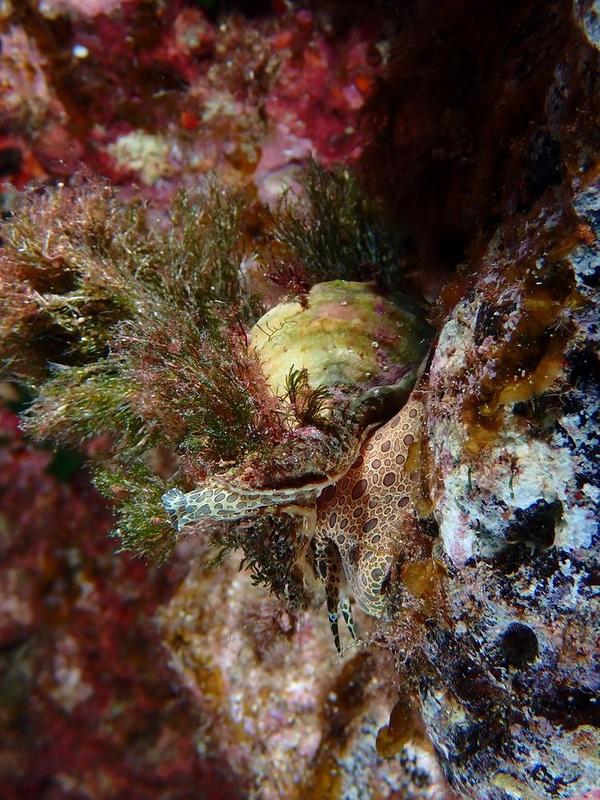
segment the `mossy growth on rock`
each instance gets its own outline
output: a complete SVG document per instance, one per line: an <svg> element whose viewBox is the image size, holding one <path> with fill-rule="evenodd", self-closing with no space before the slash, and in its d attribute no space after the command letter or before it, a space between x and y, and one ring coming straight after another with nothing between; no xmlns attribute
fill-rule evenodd
<svg viewBox="0 0 600 800"><path fill-rule="evenodd" d="M161 479L176 472L183 483L192 487L212 464L241 458L247 451L259 449L278 436L279 422L262 395L267 391L254 359L248 354L239 321L250 314L250 299L242 291L238 272L253 202L246 192L224 189L209 181L193 195L178 197L167 214L160 215L141 201L122 201L114 190L96 181L29 193L2 228L4 243L0 260L0 294L4 311L0 325L0 342L5 376L27 384L36 392L34 401L24 415L25 429L36 438L92 451L100 488L123 505L123 519L119 531L125 545L147 555L165 555L173 538L160 503ZM158 447L169 452L158 466L150 464Z"/></svg>
<svg viewBox="0 0 600 800"><path fill-rule="evenodd" d="M266 309L260 298L251 294L244 268L250 253L268 272L274 265L297 264L304 293L320 280L358 278L368 256L368 274L383 285L399 262L399 237L376 222L372 208L347 172L330 173L311 165L299 201L288 199L273 213L259 204L251 190L225 188L208 179L194 193L178 195L166 210L135 199L123 199L117 190L99 181L76 180L72 185L34 190L19 198L11 218L3 223L0 257L0 354L3 377L28 387L34 399L23 414L25 430L39 440L81 451L90 460L96 486L115 504L121 546L151 558L166 559L177 540L159 498L173 484L188 492L213 474L235 469L258 480L284 484L316 469L345 445L345 411L322 413L340 401L330 391L332 381L311 378L314 365L288 365L282 387L269 386L263 367L248 344L250 327ZM243 536L214 533L216 546L246 546L246 562L257 578L290 600L294 584L293 533L285 538L279 523L270 525L274 535L290 547L258 548L260 521ZM301 227L312 232L300 250ZM313 442L321 442L326 457L314 450ZM392 303L381 296L380 309ZM300 433L308 426L311 432L307 439Z"/></svg>
<svg viewBox="0 0 600 800"><path fill-rule="evenodd" d="M240 568L249 570L254 584L264 586L277 596L285 601L290 608L307 608L310 604L311 598L305 586L302 565L307 543L295 519L288 515L267 514L235 524L216 526L211 540L216 553L211 563L217 567L230 550L241 548L244 554Z"/></svg>
<svg viewBox="0 0 600 800"><path fill-rule="evenodd" d="M307 289L319 282L341 279L351 281L375 280L388 295L395 293L403 281L402 258L406 252L406 239L403 231L388 221L382 208L378 202L364 193L350 171L344 168L324 170L315 162L311 162L305 171L299 192L290 191L283 196L276 210L272 235L275 257L272 264L272 277L284 285L288 284L293 288L303 286Z"/></svg>

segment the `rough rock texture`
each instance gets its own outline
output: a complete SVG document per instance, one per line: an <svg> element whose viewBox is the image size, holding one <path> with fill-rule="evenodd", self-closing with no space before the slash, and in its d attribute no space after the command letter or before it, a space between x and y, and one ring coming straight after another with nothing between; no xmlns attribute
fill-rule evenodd
<svg viewBox="0 0 600 800"><path fill-rule="evenodd" d="M224 752L247 797L263 800L318 798L440 800L446 796L445 784L430 748L417 741L383 759L376 751L376 738L398 697L393 667L386 653L352 649L341 662L332 646L326 615L310 613L292 614L260 588L252 586L248 575L238 571L235 555L215 573L202 566L202 559L197 555L189 575L159 619L172 655L172 663L207 718L206 741L210 750Z"/></svg>
<svg viewBox="0 0 600 800"><path fill-rule="evenodd" d="M432 499L449 568L447 596L451 630L432 633L428 650L442 677L422 689L423 712L429 729L453 780L473 797L500 797L509 775L542 797L569 796L575 788L586 789L600 781L600 763L596 760L598 671L595 623L599 611L595 575L598 538L598 482L597 445L598 407L597 362L592 350L597 328L590 315L594 306L587 290L581 291L591 259L598 263L597 246L556 232L557 214L543 210L517 233L524 257L517 277L510 277L515 258L514 242L495 241L483 260L487 265L469 295L460 302L443 328L431 368L429 427L435 485ZM591 185L581 192L581 209L599 194ZM578 224L594 222L585 210ZM561 324L569 326L563 332L553 333ZM539 330L538 337L531 336L531 325Z"/></svg>
<svg viewBox="0 0 600 800"><path fill-rule="evenodd" d="M438 674L422 682L420 693L424 720L452 785L473 798L566 798L600 784L597 636L598 606L597 583L600 479L598 457L599 388L598 337L598 270L600 262L600 187L594 143L582 119L576 148L564 122L573 81L597 68L597 55L586 41L570 63L559 65L547 99L548 119L564 156L562 190L547 189L528 212L514 217L500 228L475 266L473 282L441 328L429 376L428 429L431 453L432 502L447 565L446 619L428 633L426 651ZM597 11L588 8L583 18L585 34L597 37ZM598 106L592 80L584 84L590 109Z"/></svg>
<svg viewBox="0 0 600 800"><path fill-rule="evenodd" d="M66 177L82 167L125 185L142 183L142 191L160 198L182 185L192 186L210 169L231 183L253 179L264 198L273 200L291 180L295 167L313 154L329 164L360 151L359 114L386 59L384 16L356 8L352 19L335 26L329 8L303 8L282 1L268 14L251 3L247 17L236 10L237 4L107 0L8 0L0 5L0 112L6 117L0 131L0 148L16 150L17 160L0 172L20 184L37 177ZM4 140L5 125L11 137Z"/></svg>

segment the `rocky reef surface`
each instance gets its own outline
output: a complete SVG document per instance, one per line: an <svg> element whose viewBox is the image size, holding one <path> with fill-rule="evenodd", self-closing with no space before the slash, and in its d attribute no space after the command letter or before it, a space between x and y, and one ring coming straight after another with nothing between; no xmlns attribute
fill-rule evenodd
<svg viewBox="0 0 600 800"><path fill-rule="evenodd" d="M218 750L223 749L231 769L245 789L245 796L270 798L291 797L395 797L438 800L446 796L441 771L430 746L421 741L410 741L402 751L386 758L376 750L378 732L387 724L391 707L397 702L397 680L391 659L384 651L349 653L341 663L332 644L326 615L307 612L291 612L262 588L253 587L248 575L239 571L237 558L230 559L217 573L206 571L200 554L191 552L193 567L168 606L159 615L174 667L209 720L206 739Z"/></svg>
<svg viewBox="0 0 600 800"><path fill-rule="evenodd" d="M451 631L430 632L427 647L442 676L422 690L423 711L433 736L459 783L476 781L477 792L489 779L489 791L514 785L513 779L528 787L539 785L539 796L568 795L572 786L584 789L599 780L596 756L596 698L598 670L595 625L598 612L595 578L598 525L595 460L598 424L597 385L594 378L598 309L587 282L597 254L584 233L598 222L587 210L598 201L598 183L577 187L574 208L542 207L516 227L515 238L494 238L482 259L483 267L467 296L458 303L441 331L431 368L428 402L428 428L432 462L432 502L449 575L446 590ZM474 698L471 684L462 684L467 675L478 687ZM520 257L515 275L515 251Z"/></svg>
<svg viewBox="0 0 600 800"><path fill-rule="evenodd" d="M5 215L0 252L0 349L3 359L0 477L2 747L0 778L6 797L340 799L593 800L600 792L598 687L599 383L598 357L600 9L595 2L433 3L266 4L59 0L17 3L1 2L0 107L4 116L0 154ZM334 538L326 541L327 569L311 509L328 490L360 500L363 482L343 483L351 463L373 464L371 434L400 410L413 387L425 421L384 476L388 488L410 473L419 486L397 535L390 572L373 577L385 609L379 617L354 606L341 658L330 635L332 570L347 578L372 545L360 539L340 567ZM176 531L160 499L168 488L189 493L207 485L216 500ZM250 512L218 517L227 491ZM115 507L114 537L148 563L114 550L109 506Z"/></svg>

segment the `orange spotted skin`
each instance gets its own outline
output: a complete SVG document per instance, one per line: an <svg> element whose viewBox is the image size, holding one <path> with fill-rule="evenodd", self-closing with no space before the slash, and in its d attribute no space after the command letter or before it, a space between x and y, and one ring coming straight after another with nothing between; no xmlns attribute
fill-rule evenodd
<svg viewBox="0 0 600 800"><path fill-rule="evenodd" d="M368 615L379 617L385 612L385 582L407 530L411 526L420 478L417 458L411 457L419 449L424 423L424 410L421 393L413 391L407 403L396 416L373 433L364 431L365 439L352 466L340 475L331 476L325 486L322 482L298 488L260 489L238 485L224 477L215 477L186 495L176 487L163 494L163 504L177 530L200 520L234 521L271 509L302 517L306 539L314 539L314 551L317 574L325 583L328 612L336 649L342 653L338 628L338 617L341 612L351 634L355 638L350 599L350 595Z"/></svg>
<svg viewBox="0 0 600 800"><path fill-rule="evenodd" d="M370 616L381 617L385 608L384 583L398 551L404 529L411 521L419 478L418 471L411 464L416 460L409 458L411 447L418 447L421 439L424 419L423 404L418 394L414 392L408 402L394 418L375 432L365 443L359 456L350 469L338 482L324 488L317 502L316 542L324 550L325 542L335 544L345 577L355 601ZM334 585L330 591L339 597L339 571L332 565ZM335 601L330 602L330 619Z"/></svg>

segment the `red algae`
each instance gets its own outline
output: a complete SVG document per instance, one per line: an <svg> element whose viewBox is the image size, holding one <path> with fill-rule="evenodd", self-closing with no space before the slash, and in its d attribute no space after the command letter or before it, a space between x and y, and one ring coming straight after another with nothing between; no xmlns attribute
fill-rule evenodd
<svg viewBox="0 0 600 800"><path fill-rule="evenodd" d="M156 13L145 3L109 4L78 13L68 6L36 8L28 3L9 17L3 39L3 65L11 70L17 58L26 70L35 70L41 92L14 75L23 84L19 94L35 106L36 122L32 129L25 117L13 129L38 156L51 175L65 176L85 165L123 184L141 176L147 184L165 183L168 188L190 183L192 177L213 168L230 181L254 178L260 187L282 168L315 155L328 164L359 152L358 114L383 64L375 45L383 38L382 24L358 22L340 34L331 27L325 13L286 9L277 17L267 15L249 19L238 14L223 17L217 26L200 8L192 8L177 0ZM143 173L144 160L153 157L147 148L146 135L154 135L156 146L162 147L161 163L152 171ZM115 148L122 137L136 134L140 139L115 158ZM47 128L51 118L60 127L62 140L55 134L51 144ZM0 102L4 112L13 110L10 93Z"/></svg>
<svg viewBox="0 0 600 800"><path fill-rule="evenodd" d="M159 798L177 786L185 793L193 793L199 782L206 787L206 798L235 797L235 792L219 774L218 764L209 767L201 762L192 741L201 719L193 712L161 656L161 645L150 623L156 608L168 597L175 574L147 567L127 556L114 557L114 544L106 536L112 520L84 474L76 473L67 484L54 476L60 456L28 446L19 432L16 415L0 409L0 496L2 613L0 675L2 729L7 734L0 771L3 798L37 797L50 783L62 797L75 793L96 797L119 796Z"/></svg>

